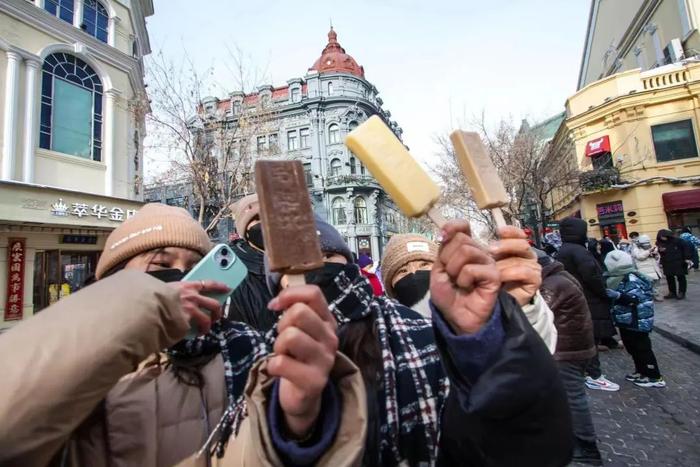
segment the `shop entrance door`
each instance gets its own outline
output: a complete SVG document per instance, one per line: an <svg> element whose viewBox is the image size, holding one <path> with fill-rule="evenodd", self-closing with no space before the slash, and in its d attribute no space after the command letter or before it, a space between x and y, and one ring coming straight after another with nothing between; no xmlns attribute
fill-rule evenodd
<svg viewBox="0 0 700 467"><path fill-rule="evenodd" d="M359 236L357 238L358 256L364 254L368 255L368 256L372 257L371 245L371 241L370 237L366 236Z"/></svg>
<svg viewBox="0 0 700 467"><path fill-rule="evenodd" d="M76 292L85 286L85 282L93 275L96 268L99 252L80 252L60 250L37 251L36 255L34 275L34 311L37 312L50 305L62 298Z"/></svg>

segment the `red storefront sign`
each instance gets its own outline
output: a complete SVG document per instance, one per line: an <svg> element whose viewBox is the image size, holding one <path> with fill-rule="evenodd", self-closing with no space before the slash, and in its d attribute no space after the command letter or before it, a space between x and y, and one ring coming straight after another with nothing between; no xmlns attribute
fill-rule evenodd
<svg viewBox="0 0 700 467"><path fill-rule="evenodd" d="M21 320L23 316L24 281L25 259L25 253L26 251L24 238L10 238L8 242L7 255L7 262L8 266L7 275L7 295L4 314L4 321Z"/></svg>
<svg viewBox="0 0 700 467"><path fill-rule="evenodd" d="M611 149L609 137L606 135L597 139L589 141L586 145L585 152L586 157L592 157L609 152L611 152Z"/></svg>
<svg viewBox="0 0 700 467"><path fill-rule="evenodd" d="M599 204L596 206L597 212L599 218L624 217L624 209L622 201L610 202L612 203Z"/></svg>

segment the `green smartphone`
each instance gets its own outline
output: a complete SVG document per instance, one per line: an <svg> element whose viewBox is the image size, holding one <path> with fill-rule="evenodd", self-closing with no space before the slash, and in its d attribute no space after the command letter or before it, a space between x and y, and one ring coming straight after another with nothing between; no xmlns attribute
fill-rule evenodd
<svg viewBox="0 0 700 467"><path fill-rule="evenodd" d="M229 296L243 281L247 277L248 270L241 260L238 258L230 247L224 244L218 244L203 258L190 271L182 280L189 281L213 280L226 284L231 291L223 294L211 293L203 294L216 300L223 306ZM194 322L186 338L194 338L198 333L198 329ZM205 310L201 310L208 314L210 313Z"/></svg>

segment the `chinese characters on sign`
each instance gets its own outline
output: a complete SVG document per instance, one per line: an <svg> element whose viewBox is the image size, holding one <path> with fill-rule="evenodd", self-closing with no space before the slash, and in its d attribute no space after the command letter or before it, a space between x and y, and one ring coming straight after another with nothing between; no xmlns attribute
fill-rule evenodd
<svg viewBox="0 0 700 467"><path fill-rule="evenodd" d="M623 205L621 201L609 203L603 204L598 204L597 207L598 218L609 218L624 217L624 210Z"/></svg>
<svg viewBox="0 0 700 467"><path fill-rule="evenodd" d="M25 254L25 238L11 238L8 240L7 255L8 272L7 277L7 297L5 306L4 317L4 321L21 320L23 316L24 280Z"/></svg>
<svg viewBox="0 0 700 467"><path fill-rule="evenodd" d="M103 219L115 222L121 222L132 217L136 214L136 210L127 210L117 207L108 207L103 205L97 204L90 205L86 203L73 203L67 204L60 197L57 202L51 205L51 211L52 215L60 217L75 216L79 218L88 217L95 217L100 220Z"/></svg>

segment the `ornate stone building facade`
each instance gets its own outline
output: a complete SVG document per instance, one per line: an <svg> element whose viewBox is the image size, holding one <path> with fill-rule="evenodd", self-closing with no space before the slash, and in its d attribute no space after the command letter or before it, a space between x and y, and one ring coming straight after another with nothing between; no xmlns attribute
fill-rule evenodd
<svg viewBox="0 0 700 467"><path fill-rule="evenodd" d="M366 252L378 259L391 234L398 232L402 223L401 214L376 181L342 142L348 132L374 114L381 116L400 138L402 129L391 118L391 113L382 108L383 102L376 87L365 78L364 70L342 47L338 41L336 32L331 28L325 48L303 78L292 78L282 87L260 86L252 95L234 91L225 99L210 97L203 99L203 110L209 117L224 118L234 123L246 109L258 106L271 109L272 117L257 134L247 140L255 157L302 160L315 212L337 227L355 253ZM145 193L148 199L165 202L169 199L181 199L162 187ZM224 237L232 222L223 222L219 230L220 237Z"/></svg>

